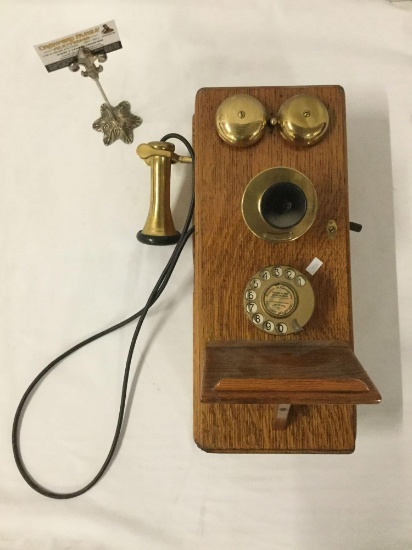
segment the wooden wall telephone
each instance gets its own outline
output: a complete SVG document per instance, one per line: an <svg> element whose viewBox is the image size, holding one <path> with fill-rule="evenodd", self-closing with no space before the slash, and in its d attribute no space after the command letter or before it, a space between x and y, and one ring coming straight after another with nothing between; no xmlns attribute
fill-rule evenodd
<svg viewBox="0 0 412 550"><path fill-rule="evenodd" d="M349 453L355 449L356 403L379 403L380 395L354 354L351 300L347 171L344 91L339 86L313 86L305 87L211 88L198 91L193 126L195 156L194 311L194 439L200 448L214 452L322 452ZM148 219L136 238L147 244L178 244L142 310L127 319L79 343L48 364L30 384L17 407L12 429L12 444L16 464L25 481L40 494L57 499L73 498L86 492L100 480L114 456L121 432L133 349L145 316L165 287L187 239L193 234L191 205L181 236L175 229L170 209L170 173L173 162L193 162L194 154L190 144L184 137L169 133L162 141L139 145L136 152L151 168L151 201ZM113 441L103 466L89 483L74 492L55 492L38 483L25 467L20 446L20 424L27 401L40 381L62 360L85 345L139 318L130 346L124 374L119 414ZM168 138L177 137L187 146L191 157L177 156Z"/></svg>
<svg viewBox="0 0 412 550"><path fill-rule="evenodd" d="M205 451L226 452L353 452L355 445L357 403L379 403L379 393L353 353L350 268L345 106L343 89L338 86L308 86L304 87L208 88L198 91L193 122L194 148L196 155L195 180L194 293L194 439ZM175 232L167 201L166 213L156 216L160 234L146 225L140 237L145 243L153 237L174 241Z"/></svg>

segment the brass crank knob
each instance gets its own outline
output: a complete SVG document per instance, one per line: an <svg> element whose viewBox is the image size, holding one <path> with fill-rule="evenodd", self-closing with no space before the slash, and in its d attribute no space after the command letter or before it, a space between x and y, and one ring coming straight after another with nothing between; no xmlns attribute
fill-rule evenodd
<svg viewBox="0 0 412 550"><path fill-rule="evenodd" d="M262 138L266 124L267 119L266 110L260 101L250 95L244 94L229 97L221 103L217 110L215 119L217 132L220 137L225 143L238 147L245 147L253 145Z"/></svg>
<svg viewBox="0 0 412 550"><path fill-rule="evenodd" d="M319 142L326 133L329 123L329 114L323 102L316 97L302 94L291 97L285 101L280 108L277 117L280 132L287 141L292 142L296 145L309 146Z"/></svg>

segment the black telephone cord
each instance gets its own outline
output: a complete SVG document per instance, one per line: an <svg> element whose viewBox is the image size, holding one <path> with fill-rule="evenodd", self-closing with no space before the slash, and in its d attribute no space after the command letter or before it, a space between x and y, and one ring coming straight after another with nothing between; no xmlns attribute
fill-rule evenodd
<svg viewBox="0 0 412 550"><path fill-rule="evenodd" d="M12 431L12 444L15 462L24 480L37 492L50 498L59 499L70 499L85 493L97 483L107 470L112 460L120 439L123 422L127 396L127 389L132 359L137 339L146 316L149 310L158 299L164 290L173 272L184 246L194 231L194 226L190 227L194 209L194 165L195 157L193 149L189 142L182 135L171 133L163 137L160 141L166 141L170 139L178 139L186 146L192 159L192 177L193 185L191 202L186 220L179 239L167 264L155 285L144 307L135 314L121 322L88 338L69 349L54 360L39 373L29 386L23 395L17 408L14 419ZM67 357L84 346L128 324L139 318L130 344L124 372L120 403L117 423L111 446L107 456L102 466L96 475L87 485L76 491L62 493L49 490L35 481L25 466L22 456L20 444L20 428L28 400L37 386L54 367Z"/></svg>

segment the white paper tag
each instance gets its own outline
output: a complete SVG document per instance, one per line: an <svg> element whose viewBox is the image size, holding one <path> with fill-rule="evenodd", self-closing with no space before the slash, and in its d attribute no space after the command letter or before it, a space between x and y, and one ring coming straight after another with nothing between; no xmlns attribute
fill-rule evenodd
<svg viewBox="0 0 412 550"><path fill-rule="evenodd" d="M93 52L102 51L108 53L123 48L120 39L114 20L96 26L67 36L34 46L48 72L51 72L69 66L69 64L76 60L78 51L80 47L86 47Z"/></svg>
<svg viewBox="0 0 412 550"><path fill-rule="evenodd" d="M312 275L314 275L323 264L323 262L319 259L316 256L307 267L306 270L306 271Z"/></svg>

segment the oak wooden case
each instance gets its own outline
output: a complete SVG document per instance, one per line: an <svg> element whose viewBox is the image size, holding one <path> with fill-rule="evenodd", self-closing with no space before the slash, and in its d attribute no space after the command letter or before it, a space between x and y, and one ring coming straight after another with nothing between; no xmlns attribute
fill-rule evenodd
<svg viewBox="0 0 412 550"><path fill-rule="evenodd" d="M354 356L351 297L345 103L343 88L337 86L208 88L198 91L193 122L196 159L195 175L194 302L194 437L197 444L206 451L227 452L320 452L351 453L355 448L356 425L356 402L377 403L381 398ZM264 170L277 166L294 168L310 179L317 192L318 212L312 227L296 241L275 244L254 236L243 220L241 209L242 195L250 180ZM237 148L222 142L215 129L215 114L222 101L235 94L249 94L261 101L270 117L275 116L284 101L297 94L310 94L322 100L329 111L330 125L324 139L310 147L298 147L284 140L275 128L268 128L263 138L251 147ZM253 274L265 266L280 264L292 266L303 273L315 256L322 261L324 266L310 279L316 299L314 314L302 333L283 336L269 334L257 329L245 315L243 303L244 290ZM284 403L293 404L285 428L280 430L275 421L279 405ZM328 239L326 227L329 220L335 220L338 229L335 239ZM226 392L218 389L221 380L225 381Z"/></svg>

